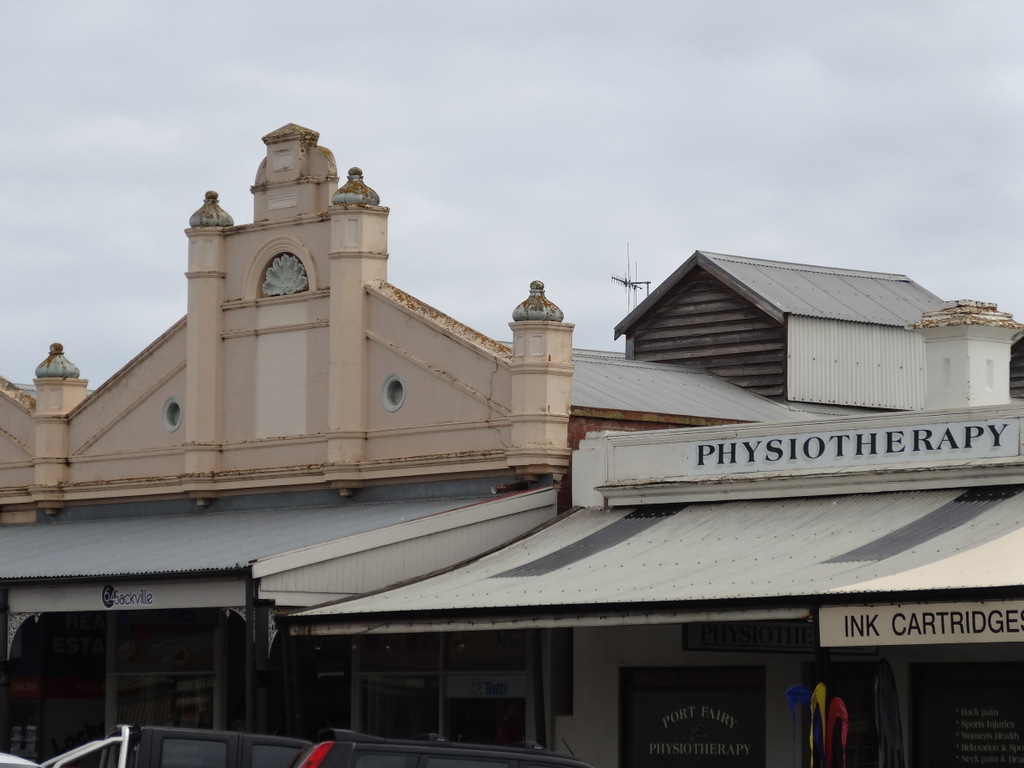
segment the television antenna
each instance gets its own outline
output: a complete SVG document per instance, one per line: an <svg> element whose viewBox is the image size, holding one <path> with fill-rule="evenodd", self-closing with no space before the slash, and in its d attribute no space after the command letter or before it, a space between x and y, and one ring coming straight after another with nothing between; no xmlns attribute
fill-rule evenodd
<svg viewBox="0 0 1024 768"><path fill-rule="evenodd" d="M650 281L641 281L636 278L637 265L630 262L629 247L627 243L627 268L624 276L611 275L612 281L623 286L627 296L627 313L635 309L638 303L638 293L641 288L645 288L645 299L649 294Z"/></svg>

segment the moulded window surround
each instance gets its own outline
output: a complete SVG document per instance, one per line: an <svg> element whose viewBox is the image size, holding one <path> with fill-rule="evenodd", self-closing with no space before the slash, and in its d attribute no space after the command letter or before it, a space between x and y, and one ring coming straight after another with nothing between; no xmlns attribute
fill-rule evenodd
<svg viewBox="0 0 1024 768"><path fill-rule="evenodd" d="M244 299L251 300L276 299L294 297L303 293L321 291L323 287L318 279L316 262L308 247L298 238L290 236L274 236L255 249L248 267L245 282ZM297 273L300 269L305 278L305 284L300 288L289 293L277 293L278 286L268 286L273 293L267 293L268 274L274 266L276 261L287 253L299 261L290 265ZM291 284L292 288L297 288L297 284ZM298 277L298 284L303 281ZM292 259L284 259L290 263Z"/></svg>
<svg viewBox="0 0 1024 768"><path fill-rule="evenodd" d="M164 403L162 411L162 419L164 427L168 432L175 432L181 425L183 418L183 413L182 408L177 398L171 397Z"/></svg>
<svg viewBox="0 0 1024 768"><path fill-rule="evenodd" d="M381 388L381 399L384 406L389 412L394 412L401 408L405 398L405 385L401 378L396 374L392 374L386 378Z"/></svg>

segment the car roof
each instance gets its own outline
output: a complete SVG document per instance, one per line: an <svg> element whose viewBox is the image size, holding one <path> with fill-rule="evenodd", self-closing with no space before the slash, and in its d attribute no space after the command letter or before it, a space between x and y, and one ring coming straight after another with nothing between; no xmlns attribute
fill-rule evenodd
<svg viewBox="0 0 1024 768"><path fill-rule="evenodd" d="M426 734L422 738L408 739L390 739L342 729L326 729L320 732L319 739L374 748L379 747L424 752L433 751L466 752L501 754L521 760L541 760L550 762L554 761L581 766L589 765L575 757L550 751L536 744L526 742L514 744L496 745L450 741L433 734Z"/></svg>

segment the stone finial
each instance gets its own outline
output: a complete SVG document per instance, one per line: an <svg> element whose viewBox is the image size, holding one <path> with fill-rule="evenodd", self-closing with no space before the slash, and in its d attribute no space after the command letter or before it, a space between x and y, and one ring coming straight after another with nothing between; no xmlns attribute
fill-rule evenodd
<svg viewBox="0 0 1024 768"><path fill-rule="evenodd" d="M52 343L49 348L49 355L35 370L35 378L49 378L76 379L80 378L80 369L63 355L63 345L59 343Z"/></svg>
<svg viewBox="0 0 1024 768"><path fill-rule="evenodd" d="M517 322L524 321L539 321L562 322L564 314L560 308L546 298L544 290L544 283L536 279L530 285L530 296L516 307L512 314L513 321Z"/></svg>
<svg viewBox="0 0 1024 768"><path fill-rule="evenodd" d="M378 206L380 202L379 195L364 183L362 169L355 167L349 169L347 182L334 193L332 201L336 205L367 205Z"/></svg>
<svg viewBox="0 0 1024 768"><path fill-rule="evenodd" d="M219 206L219 197L217 191L206 191L203 206L190 216L189 226L194 228L201 227L228 227L234 225L233 218Z"/></svg>
<svg viewBox="0 0 1024 768"><path fill-rule="evenodd" d="M294 123L289 123L262 137L262 141L268 146L274 144L281 143L292 140L297 140L302 146L307 147L316 146L320 136L319 132Z"/></svg>

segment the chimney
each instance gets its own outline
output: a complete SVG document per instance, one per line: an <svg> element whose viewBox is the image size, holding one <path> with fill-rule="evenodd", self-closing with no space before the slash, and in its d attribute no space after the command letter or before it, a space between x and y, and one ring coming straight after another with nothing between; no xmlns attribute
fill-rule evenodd
<svg viewBox="0 0 1024 768"><path fill-rule="evenodd" d="M926 384L925 409L930 410L1010 404L1009 373L1012 344L1024 329L1024 325L1014 321L1012 315L998 311L995 304L970 300L955 300L943 304L941 309L924 313L920 321L907 327L922 334L925 347Z"/></svg>

